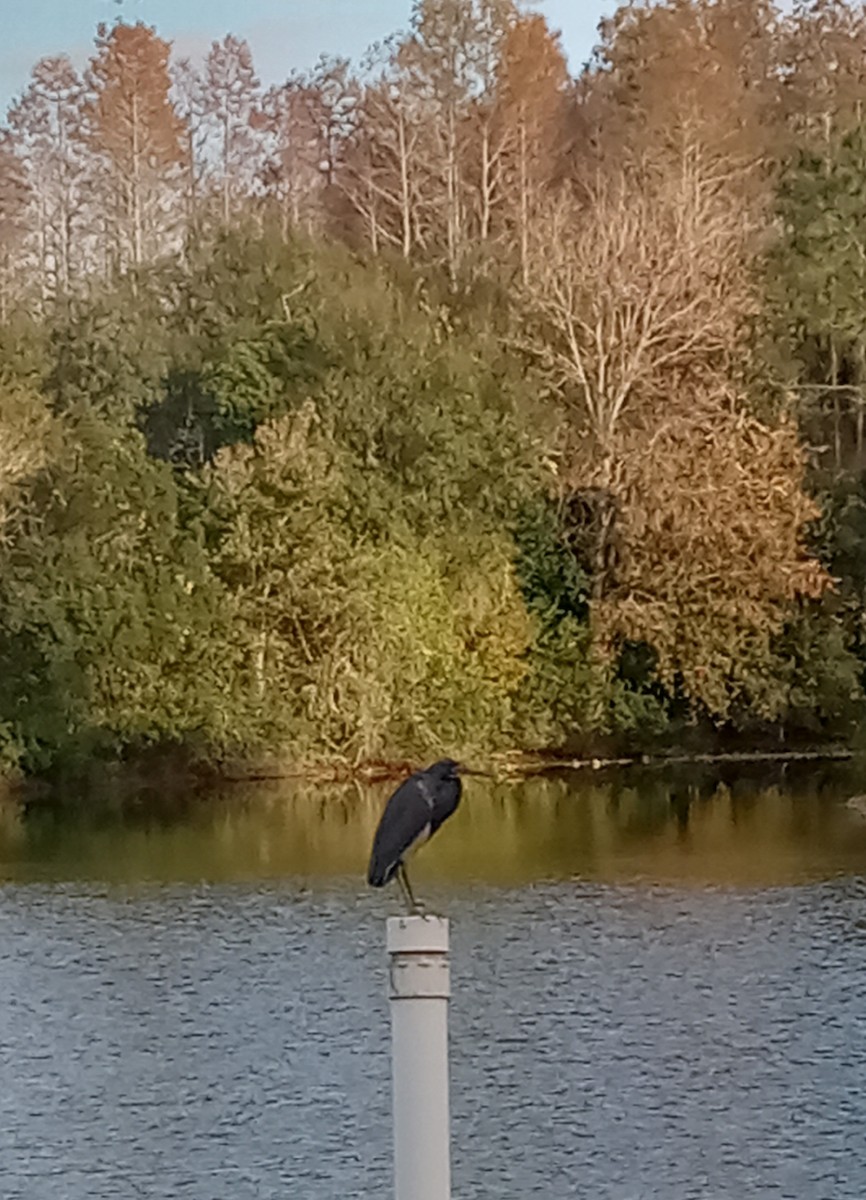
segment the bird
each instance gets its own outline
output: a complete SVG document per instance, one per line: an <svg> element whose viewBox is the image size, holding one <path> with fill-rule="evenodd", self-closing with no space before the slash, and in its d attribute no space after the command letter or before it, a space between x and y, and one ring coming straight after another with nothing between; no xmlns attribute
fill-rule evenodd
<svg viewBox="0 0 866 1200"><path fill-rule="evenodd" d="M413 894L406 869L405 859L422 844L427 841L456 810L460 802L462 787L460 776L461 765L453 759L445 758L422 770L415 772L402 782L390 797L384 809L374 836L367 874L368 885L382 888L396 876L400 885L410 913L418 913L420 909Z"/></svg>

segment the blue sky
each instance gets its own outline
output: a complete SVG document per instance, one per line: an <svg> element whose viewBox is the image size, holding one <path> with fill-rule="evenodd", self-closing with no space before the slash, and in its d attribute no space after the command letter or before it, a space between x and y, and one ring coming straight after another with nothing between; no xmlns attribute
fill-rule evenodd
<svg viewBox="0 0 866 1200"><path fill-rule="evenodd" d="M122 10L127 20L140 19L155 27L162 36L174 42L179 53L199 56L211 42L230 32L249 40L258 72L265 84L283 80L293 69L311 67L321 52L358 58L369 44L407 25L412 0L123 0ZM2 12L2 40L0 44L0 112L5 112L10 100L23 90L34 62L45 55L67 52L80 67L88 57L95 28L100 21L112 22L120 9L112 0L0 0ZM536 0L531 6L543 12L553 28L561 30L572 69L576 71L591 51L599 18L615 9L617 0Z"/></svg>

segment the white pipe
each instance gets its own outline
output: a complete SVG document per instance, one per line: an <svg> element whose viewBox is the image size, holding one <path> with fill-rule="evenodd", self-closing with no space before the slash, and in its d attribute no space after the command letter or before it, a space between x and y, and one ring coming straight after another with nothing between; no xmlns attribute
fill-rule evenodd
<svg viewBox="0 0 866 1200"><path fill-rule="evenodd" d="M448 1001L450 996L449 927L447 919L433 916L390 917L387 922L387 947L390 958L390 982L396 1200L450 1200L449 1091L448 1064Z"/></svg>

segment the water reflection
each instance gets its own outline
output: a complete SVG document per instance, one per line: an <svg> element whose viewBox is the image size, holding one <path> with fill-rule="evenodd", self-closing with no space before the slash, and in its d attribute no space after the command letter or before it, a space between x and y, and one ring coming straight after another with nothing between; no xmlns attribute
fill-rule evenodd
<svg viewBox="0 0 866 1200"><path fill-rule="evenodd" d="M474 881L502 885L577 878L616 881L641 879L691 884L782 884L866 871L866 817L845 801L860 789L852 767L792 768L768 778L740 773L639 771L606 777L575 774L499 784L471 778L459 813L417 861L418 881L444 884ZM201 795L156 795L146 792L117 796L110 804L76 796L23 808L0 807L0 878L22 881L31 879L131 881L234 881L294 876L314 880L362 877L371 836L390 786L316 785L283 782L229 787Z"/></svg>

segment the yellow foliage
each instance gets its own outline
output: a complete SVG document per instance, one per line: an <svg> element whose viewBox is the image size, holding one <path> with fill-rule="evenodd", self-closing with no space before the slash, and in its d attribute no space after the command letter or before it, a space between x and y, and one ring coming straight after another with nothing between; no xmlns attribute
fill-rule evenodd
<svg viewBox="0 0 866 1200"><path fill-rule="evenodd" d="M476 546L478 554L453 557L447 544L431 542L412 547L394 543L360 552L354 569L359 586L354 598L352 651L343 665L344 708L357 722L352 738L359 758L381 753L388 744L412 751L446 746L458 754L499 742L510 730L513 698L526 672L525 656L534 634L515 579L506 539L491 539Z"/></svg>
<svg viewBox="0 0 866 1200"><path fill-rule="evenodd" d="M282 695L275 735L292 744L294 753L327 750L359 761L377 756L450 750L456 754L492 746L510 735L513 699L524 676L533 630L514 573L509 537L464 530L418 540L406 531L383 542L355 534L345 516L345 479L339 457L319 435L316 409L308 403L299 413L259 427L253 446L232 447L219 455L213 475L228 505L219 566L231 589L249 668L249 690L255 704Z"/></svg>
<svg viewBox="0 0 866 1200"><path fill-rule="evenodd" d="M12 493L17 483L41 468L45 464L49 435L52 428L52 418L44 399L23 385L9 382L0 382L0 519L4 515Z"/></svg>

